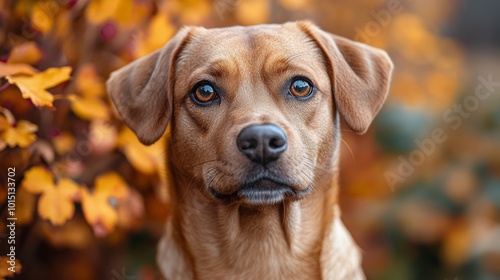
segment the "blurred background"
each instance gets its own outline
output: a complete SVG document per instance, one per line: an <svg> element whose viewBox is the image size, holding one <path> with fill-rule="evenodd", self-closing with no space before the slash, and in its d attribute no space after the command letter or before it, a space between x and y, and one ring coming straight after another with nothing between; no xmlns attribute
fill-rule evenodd
<svg viewBox="0 0 500 280"><path fill-rule="evenodd" d="M201 25L207 27L277 23L308 18L325 30L387 50L395 64L392 88L387 102L367 134L359 136L344 128L340 179L343 220L363 252L363 266L368 279L500 279L500 2L493 0L350 0L171 0L159 1L137 0L72 0L18 1L0 0L0 269L0 279L13 276L17 279L145 279L160 279L154 259L156 245L169 213L161 142L149 147L143 147L112 111L103 85L110 72L162 46L182 25ZM7 271L8 235L6 225L9 212L7 189L9 178L8 168L16 168L11 177L16 184L16 274Z"/></svg>

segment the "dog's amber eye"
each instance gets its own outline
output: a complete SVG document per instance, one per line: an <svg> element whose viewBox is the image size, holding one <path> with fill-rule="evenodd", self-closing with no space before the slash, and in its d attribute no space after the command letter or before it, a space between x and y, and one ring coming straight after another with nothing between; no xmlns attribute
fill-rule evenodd
<svg viewBox="0 0 500 280"><path fill-rule="evenodd" d="M210 104L213 100L217 99L218 96L213 86L207 83L202 83L196 86L195 87L192 96L195 102L199 103L201 105L206 105Z"/></svg>
<svg viewBox="0 0 500 280"><path fill-rule="evenodd" d="M298 98L303 98L307 97L312 93L313 89L313 88L310 82L306 80L302 79L297 79L292 82L292 83L289 90L292 95Z"/></svg>

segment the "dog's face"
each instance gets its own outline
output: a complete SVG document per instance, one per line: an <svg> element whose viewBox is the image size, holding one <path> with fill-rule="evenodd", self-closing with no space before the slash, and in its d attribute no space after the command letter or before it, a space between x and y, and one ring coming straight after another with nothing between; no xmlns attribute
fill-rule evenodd
<svg viewBox="0 0 500 280"><path fill-rule="evenodd" d="M241 203L248 205L276 204L288 199L295 200L306 196L323 176L332 171L340 136L337 110L353 130L363 133L382 104L387 92L392 65L385 53L367 46L332 36L307 23L301 22L281 25L269 25L215 29L193 28L184 29L162 49L117 71L108 82L108 90L119 113L144 143L152 143L160 137L169 121L171 125L170 155L173 167L191 182L190 187L197 187L210 198L224 204Z"/></svg>

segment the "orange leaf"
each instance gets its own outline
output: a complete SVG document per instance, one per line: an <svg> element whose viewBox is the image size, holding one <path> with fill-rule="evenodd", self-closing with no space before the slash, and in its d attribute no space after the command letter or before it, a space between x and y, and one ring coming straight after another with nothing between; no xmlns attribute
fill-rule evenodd
<svg viewBox="0 0 500 280"><path fill-rule="evenodd" d="M81 97L74 95L72 95L67 98L72 101L71 106L72 111L80 118L86 120L103 120L109 118L109 112L107 104L99 98L93 97Z"/></svg>
<svg viewBox="0 0 500 280"><path fill-rule="evenodd" d="M42 54L40 50L37 46L35 42L25 42L13 48L11 52L7 61L8 64L19 63L33 64L38 62L42 58Z"/></svg>
<svg viewBox="0 0 500 280"><path fill-rule="evenodd" d="M95 181L95 187L93 193L88 192L85 188L82 193L82 207L86 221L94 228L94 233L98 236L103 236L114 230L118 221L117 205L111 205L114 200L117 204L119 199L123 199L129 195L130 191L128 186L122 178L117 173L110 173L97 177Z"/></svg>
<svg viewBox="0 0 500 280"><path fill-rule="evenodd" d="M73 217L75 208L72 199L78 196L79 188L77 184L68 179L63 179L59 181L58 186L49 188L43 193L39 201L38 207L38 211L41 217L50 221L54 226L63 225L65 222Z"/></svg>
<svg viewBox="0 0 500 280"><path fill-rule="evenodd" d="M24 178L21 184L21 187L34 194L39 194L53 187L53 176L49 171L44 168L39 166L35 166L25 172Z"/></svg>
<svg viewBox="0 0 500 280"><path fill-rule="evenodd" d="M24 148L28 146L36 140L36 135L33 133L38 130L38 126L28 121L22 120L17 123L17 126L11 126L6 129L1 135L0 133L0 139L4 141L10 148L17 146Z"/></svg>
<svg viewBox="0 0 500 280"><path fill-rule="evenodd" d="M129 188L121 176L116 173L107 173L109 174L102 175L96 178L95 183L95 187L94 191L108 197L114 197L118 199L124 198L128 194Z"/></svg>
<svg viewBox="0 0 500 280"><path fill-rule="evenodd" d="M60 68L50 68L43 72L31 76L19 75L11 75L6 77L9 82L17 85L21 91L24 99L30 98L35 106L42 106L53 107L52 103L55 97L45 89L51 88L69 79L71 71L71 67L62 67Z"/></svg>
<svg viewBox="0 0 500 280"><path fill-rule="evenodd" d="M110 232L114 230L118 219L116 209L112 207L109 203L109 198L106 194L98 192L93 193L89 193L87 189L82 190L82 207L84 216L87 221L93 228L96 235L101 236L105 235Z"/></svg>
<svg viewBox="0 0 500 280"><path fill-rule="evenodd" d="M125 128L119 133L118 145L134 168L145 174L151 174L161 169L163 165L165 156L164 155L164 141L158 141L152 145L148 146L143 145L137 138L130 129Z"/></svg>
<svg viewBox="0 0 500 280"><path fill-rule="evenodd" d="M50 221L54 225L62 225L74 215L74 200L79 200L80 196L80 187L72 180L65 178L59 180L58 184L54 186L53 178L51 174L44 168L37 166L32 168L25 173L25 177L21 185L26 191L37 194L40 193L42 194L38 203L38 212L41 217Z"/></svg>

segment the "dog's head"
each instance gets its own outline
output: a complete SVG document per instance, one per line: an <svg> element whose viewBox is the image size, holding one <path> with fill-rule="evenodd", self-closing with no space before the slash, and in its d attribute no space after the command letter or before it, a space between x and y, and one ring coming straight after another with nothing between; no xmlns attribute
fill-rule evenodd
<svg viewBox="0 0 500 280"><path fill-rule="evenodd" d="M300 199L313 189L321 179L331 175L337 154L339 139L339 114L351 129L359 133L364 133L386 98L393 66L387 54L380 50L327 33L306 21L279 25L266 25L209 29L192 27L184 28L163 48L120 69L112 74L107 84L107 89L118 112L126 123L143 143L150 144L158 140L171 122L170 161L178 176L182 176L191 182L188 187L198 187L208 197L222 203L242 203L248 205L274 204L289 199Z"/></svg>

